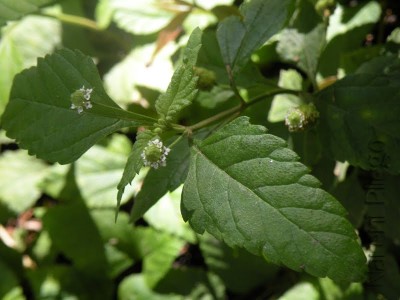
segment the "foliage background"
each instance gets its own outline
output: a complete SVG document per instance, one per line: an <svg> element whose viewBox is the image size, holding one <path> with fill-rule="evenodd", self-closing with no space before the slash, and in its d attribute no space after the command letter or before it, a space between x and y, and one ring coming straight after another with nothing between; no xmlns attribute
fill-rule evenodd
<svg viewBox="0 0 400 300"><path fill-rule="evenodd" d="M265 125L271 133L284 138L323 184L325 189L337 197L348 211L353 226L358 229L366 255L381 255L383 266L375 279L372 268L368 282L341 286L325 278L315 278L270 264L244 250L230 248L210 235L196 235L182 219L179 209L181 189L173 185L167 195L160 195L156 186L144 192L162 199L132 225L129 214L134 200L138 195L147 171L143 171L125 191L119 216L115 225L114 218L118 183L135 138L135 131L122 130L101 141L71 165L53 164L31 157L0 131L0 298L5 299L314 299L397 299L400 294L399 252L400 220L398 176L385 172L379 175L379 186L374 185L376 173L344 163L338 163L322 150L333 142L325 135L319 144L314 130L303 133L288 133L283 121L287 109L300 103L301 99L292 95L279 95L267 103L261 102L244 113L255 123ZM155 117L154 103L159 94L166 90L178 60L180 48L185 45L191 32L198 26L206 31L207 50L199 60L216 73L218 86L201 93L190 109L186 110L182 122L196 122L230 107L233 95L219 57L214 33L218 23L228 15L237 14L241 1L221 0L216 1L198 0L192 11L186 10L193 2L176 3L173 10L157 5L162 1L83 0L37 1L38 7L16 16L17 20L2 27L0 45L0 114L5 109L15 74L36 64L36 59L63 47L79 50L94 57L108 95L124 108ZM325 87L338 79L369 68L378 74L380 69L397 67L400 30L397 18L400 8L398 1L337 1L335 8L333 1L297 0L297 9L289 27L252 55L253 67L262 71L258 76L252 68L239 80L243 97L253 97L265 90L265 78L286 88L308 90ZM384 217L383 235L377 240L368 228L368 213L379 209ZM371 191L384 191L384 208L365 203ZM332 148L337 160L353 159L359 167L358 156ZM388 97L392 91L382 91L382 97ZM374 87L363 95L367 100ZM341 133L344 128L337 125L336 132ZM395 82L393 88L398 90L399 84ZM357 92L361 93L366 88L362 86Z"/></svg>

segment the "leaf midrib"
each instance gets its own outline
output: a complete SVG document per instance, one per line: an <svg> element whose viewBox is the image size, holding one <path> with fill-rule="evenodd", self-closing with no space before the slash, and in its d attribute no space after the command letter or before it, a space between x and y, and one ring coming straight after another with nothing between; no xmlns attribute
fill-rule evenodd
<svg viewBox="0 0 400 300"><path fill-rule="evenodd" d="M243 187L256 197L260 202L261 199L261 203L265 203L266 204L282 216L282 219L284 219L289 223L296 227L301 231L305 233L313 240L314 240L324 249L335 256L336 257L340 258L339 255L338 255L327 248L318 240L313 237L309 232L303 229L298 225L289 219L281 212L269 203L268 202L263 200L258 194L239 181L217 165L204 154L203 153L197 146L193 146L194 150L196 151L196 155L200 155L206 159L206 160L217 168L222 171L230 178L242 187ZM348 238L352 240L349 236ZM212 144L207 144L210 145Z"/></svg>

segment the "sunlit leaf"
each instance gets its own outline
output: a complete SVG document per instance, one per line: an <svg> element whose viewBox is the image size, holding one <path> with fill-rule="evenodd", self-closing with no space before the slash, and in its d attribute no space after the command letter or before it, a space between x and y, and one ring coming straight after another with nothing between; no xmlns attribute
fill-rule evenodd
<svg viewBox="0 0 400 300"><path fill-rule="evenodd" d="M41 161L29 156L25 151L18 150L20 151L10 151L4 152L0 158L0 202L4 203L10 210L16 213L20 213L31 207L41 195L39 185L48 173L48 167Z"/></svg>
<svg viewBox="0 0 400 300"><path fill-rule="evenodd" d="M2 120L3 126L9 137L15 138L21 147L29 150L29 153L50 161L56 161L64 164L74 161L93 145L97 141L103 137L123 127L130 126L137 126L141 123L130 121L123 121L128 113L119 108L107 95L102 86L102 82L92 60L80 52L64 49L38 60L38 66L25 70L16 76L14 82L10 97L10 101L6 108ZM90 98L93 107L80 114L75 110L71 109L71 95L83 86L93 89Z"/></svg>
<svg viewBox="0 0 400 300"><path fill-rule="evenodd" d="M286 143L280 138L265 133L265 127L248 124L248 118L242 117L230 123L203 141L197 143L192 150L191 166L184 187L182 198L182 212L184 219L189 221L193 229L198 233L209 232L232 247L243 247L255 254L261 255L271 262L285 265L297 271L303 270L315 276L323 277L327 276L335 280L347 282L363 280L366 269L366 259L351 225L345 217L346 212L337 200L320 188L318 180L309 174L307 167L300 163L297 155L286 147Z"/></svg>
<svg viewBox="0 0 400 300"><path fill-rule="evenodd" d="M245 66L250 59L251 54L265 43L268 39L281 30L289 15L291 0L271 0L267 1L261 0L255 0L244 3L239 10L243 16L243 20L237 17L230 17L221 22L218 28L217 35L223 58L226 65L236 73Z"/></svg>

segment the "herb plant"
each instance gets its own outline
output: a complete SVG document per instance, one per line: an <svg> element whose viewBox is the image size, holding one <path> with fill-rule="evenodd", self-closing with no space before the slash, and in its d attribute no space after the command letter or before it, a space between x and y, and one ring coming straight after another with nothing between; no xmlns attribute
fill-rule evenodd
<svg viewBox="0 0 400 300"><path fill-rule="evenodd" d="M399 35L396 20L387 18L397 8L395 2L310 0L127 1L119 0L12 1L0 0L0 24L4 25L0 45L1 76L0 101L3 152L0 157L0 177L5 179L0 195L2 228L12 227L11 243L0 238L0 271L8 278L0 286L0 296L12 299L55 297L81 299L357 299L379 295L391 300L398 296L400 276L398 268L399 234L398 174L400 170ZM40 29L32 35L44 47L35 49L26 36L15 34L25 23ZM11 218L28 219L40 227L2 226Z"/></svg>

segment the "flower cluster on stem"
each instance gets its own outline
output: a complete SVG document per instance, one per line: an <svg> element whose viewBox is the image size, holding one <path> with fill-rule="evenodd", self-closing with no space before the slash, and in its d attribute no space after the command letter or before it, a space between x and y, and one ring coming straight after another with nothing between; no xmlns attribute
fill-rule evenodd
<svg viewBox="0 0 400 300"><path fill-rule="evenodd" d="M86 88L83 85L80 89L75 91L71 96L71 101L72 103L70 108L74 110L75 109L77 110L78 114L82 113L84 109L88 109L92 108L92 103L90 102L91 94L93 90L93 88Z"/></svg>
<svg viewBox="0 0 400 300"><path fill-rule="evenodd" d="M142 158L145 166L149 166L155 169L157 169L161 166L166 166L166 159L170 151L170 149L169 148L164 146L162 141L161 140L157 138L148 142L147 146L144 149L141 155Z"/></svg>

